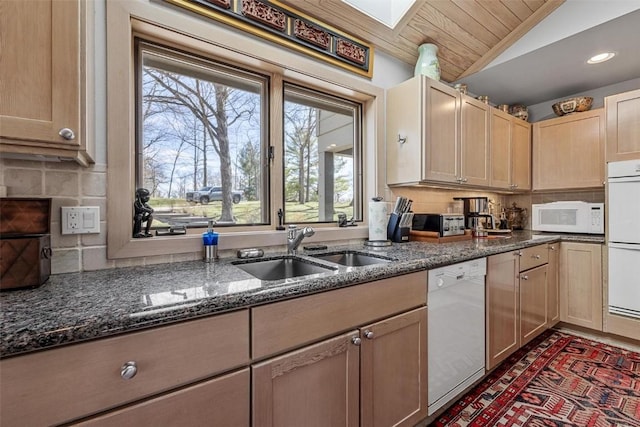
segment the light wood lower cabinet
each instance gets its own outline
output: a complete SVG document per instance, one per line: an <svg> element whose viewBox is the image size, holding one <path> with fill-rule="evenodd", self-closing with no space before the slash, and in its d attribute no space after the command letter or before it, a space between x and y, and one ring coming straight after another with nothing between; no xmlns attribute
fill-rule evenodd
<svg viewBox="0 0 640 427"><path fill-rule="evenodd" d="M603 330L603 299L601 258L602 260L602 245L584 243L562 242L560 253L560 321L601 331Z"/></svg>
<svg viewBox="0 0 640 427"><path fill-rule="evenodd" d="M362 343L361 356L361 392L360 401L362 426L412 426L427 417L427 308L423 307L361 328Z"/></svg>
<svg viewBox="0 0 640 427"><path fill-rule="evenodd" d="M365 326L353 331L268 360L253 366L253 425L262 427L285 426L412 426L427 416L427 378L426 365L427 313L424 307Z"/></svg>
<svg viewBox="0 0 640 427"><path fill-rule="evenodd" d="M487 369L492 369L520 347L519 324L519 261L518 252L508 252L488 257L487 264L486 289L486 324L487 356L486 365Z"/></svg>
<svg viewBox="0 0 640 427"><path fill-rule="evenodd" d="M520 345L523 345L530 341L545 330L547 326L546 310L547 302L547 265L543 265L526 271L520 274L519 279L520 313Z"/></svg>
<svg viewBox="0 0 640 427"><path fill-rule="evenodd" d="M523 345L544 331L547 326L547 281L548 245L544 244L488 257L486 283L486 369L492 369Z"/></svg>
<svg viewBox="0 0 640 427"><path fill-rule="evenodd" d="M547 284L547 327L550 328L557 324L560 320L560 304L559 277L559 267L560 243L548 244L549 255L548 253Z"/></svg>
<svg viewBox="0 0 640 427"><path fill-rule="evenodd" d="M219 426L248 427L250 423L250 370L246 368L241 371L222 376L190 387L137 404L130 406L78 423L77 425L91 427L128 427L151 426L177 426L186 427Z"/></svg>
<svg viewBox="0 0 640 427"><path fill-rule="evenodd" d="M118 336L7 359L0 360L0 409L2 425L53 425L88 416L125 404L137 401L209 378L226 371L249 365L249 313L247 309L239 311Z"/></svg>
<svg viewBox="0 0 640 427"><path fill-rule="evenodd" d="M359 370L360 346L354 344L353 340L360 339L358 331L354 331L263 362L252 367L253 383L253 425L267 427L290 426L342 426L355 427L359 425Z"/></svg>

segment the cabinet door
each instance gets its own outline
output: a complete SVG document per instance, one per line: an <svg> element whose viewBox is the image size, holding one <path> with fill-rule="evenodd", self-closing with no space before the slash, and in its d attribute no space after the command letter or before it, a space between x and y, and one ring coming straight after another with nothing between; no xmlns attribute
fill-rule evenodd
<svg viewBox="0 0 640 427"><path fill-rule="evenodd" d="M427 308L423 307L365 327L361 329L362 342L361 357L361 424L368 426L413 426L427 416Z"/></svg>
<svg viewBox="0 0 640 427"><path fill-rule="evenodd" d="M519 338L519 323L518 319L519 307L518 289L519 285L519 257L517 252L509 252L488 257L486 284L486 311L487 369L491 369L520 347Z"/></svg>
<svg viewBox="0 0 640 427"><path fill-rule="evenodd" d="M533 190L588 188L603 187L604 179L604 119L603 108L564 117L534 123L533 152Z"/></svg>
<svg viewBox="0 0 640 427"><path fill-rule="evenodd" d="M519 294L520 300L520 345L524 345L546 329L547 321L546 307L547 303L547 266L543 265L526 271L520 274Z"/></svg>
<svg viewBox="0 0 640 427"><path fill-rule="evenodd" d="M511 159L511 185L514 190L531 190L531 124L514 117L512 120Z"/></svg>
<svg viewBox="0 0 640 427"><path fill-rule="evenodd" d="M387 122L386 129L387 184L399 184L417 182L423 179L424 156L423 151L423 123L424 119L423 114L422 80L419 76L404 82L388 90L386 98L386 108Z"/></svg>
<svg viewBox="0 0 640 427"><path fill-rule="evenodd" d="M640 159L640 90L636 90L611 96L605 98L606 122L607 133L606 146L606 162L616 161Z"/></svg>
<svg viewBox="0 0 640 427"><path fill-rule="evenodd" d="M425 172L424 179L435 181L457 183L460 176L459 116L460 104L460 93L449 86L424 77L424 104L423 109L426 122L424 131L425 135Z"/></svg>
<svg viewBox="0 0 640 427"><path fill-rule="evenodd" d="M81 127L81 104L80 100L82 75L81 68L81 2L76 0L62 1L19 1L1 0L0 5L0 38L3 42L2 61L0 68L0 91L2 98L0 105L0 151L35 154L61 155L56 149L72 153L83 145ZM66 139L59 134L62 128L71 129L75 135L74 139ZM67 157L77 155L68 153Z"/></svg>
<svg viewBox="0 0 640 427"><path fill-rule="evenodd" d="M547 276L547 328L552 327L560 321L559 294L559 243L548 244L549 255L548 257Z"/></svg>
<svg viewBox="0 0 640 427"><path fill-rule="evenodd" d="M489 185L489 148L490 106L478 100L465 96L461 96L460 123L460 174L461 182L465 184L487 186Z"/></svg>
<svg viewBox="0 0 640 427"><path fill-rule="evenodd" d="M207 426L249 426L250 404L250 376L248 368L241 371L210 380L196 385L118 410L113 411L103 415L78 424L82 426L105 427L169 426L194 427Z"/></svg>
<svg viewBox="0 0 640 427"><path fill-rule="evenodd" d="M601 257L602 252L601 245L569 242L563 242L560 247L560 320L572 324L602 331L603 303Z"/></svg>
<svg viewBox="0 0 640 427"><path fill-rule="evenodd" d="M253 425L273 427L286 426L307 426L311 427L340 426L355 427L359 425L359 368L360 346L354 344L352 340L359 337L358 331L354 331L263 362L252 367Z"/></svg>
<svg viewBox="0 0 640 427"><path fill-rule="evenodd" d="M511 184L512 132L512 117L506 113L494 108L491 115L492 122L491 123L491 176L490 183L491 187L498 188L509 189Z"/></svg>

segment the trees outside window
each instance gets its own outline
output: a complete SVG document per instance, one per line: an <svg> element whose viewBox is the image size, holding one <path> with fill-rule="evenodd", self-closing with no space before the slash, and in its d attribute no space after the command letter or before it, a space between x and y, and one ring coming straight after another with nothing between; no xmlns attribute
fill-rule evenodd
<svg viewBox="0 0 640 427"><path fill-rule="evenodd" d="M277 108L282 112L282 136L269 138L268 112L270 108L269 77L138 40L138 73L136 185L150 190L156 227L182 225L192 227L205 226L212 218L219 226L270 224L270 214L283 207L286 222L335 222L339 213L361 220L360 151L360 104L286 83L284 87L284 103ZM283 191L282 206L271 206L268 184L272 173L282 173ZM281 144L283 156L277 163L283 165L282 169L270 170L272 144Z"/></svg>
<svg viewBox="0 0 640 427"><path fill-rule="evenodd" d="M264 223L268 215L263 193L263 173L260 169L264 152L266 81L264 77L235 70L197 58L172 52L142 43L138 54L141 60L140 78L140 151L138 160L139 182L148 189L162 212L163 204L169 203L173 207L183 203L185 212L196 218L182 218L188 225L196 225L212 217L218 224ZM206 187L221 186L222 194L205 199L220 202L197 208L191 204L205 200L202 196L189 198ZM248 191L253 204L245 206L241 215L235 212L238 193Z"/></svg>

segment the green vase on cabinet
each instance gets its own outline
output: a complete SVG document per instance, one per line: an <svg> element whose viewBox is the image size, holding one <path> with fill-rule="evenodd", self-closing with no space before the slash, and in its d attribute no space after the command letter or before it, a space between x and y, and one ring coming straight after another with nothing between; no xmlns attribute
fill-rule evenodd
<svg viewBox="0 0 640 427"><path fill-rule="evenodd" d="M417 76L422 74L435 80L440 80L440 68L437 56L438 47L434 44L426 43L419 46L418 50L419 52L419 56L416 63L414 76Z"/></svg>

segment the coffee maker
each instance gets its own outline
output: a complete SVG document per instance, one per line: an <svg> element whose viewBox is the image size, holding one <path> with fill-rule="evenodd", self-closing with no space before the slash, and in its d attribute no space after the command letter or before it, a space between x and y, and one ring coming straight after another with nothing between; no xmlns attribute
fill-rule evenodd
<svg viewBox="0 0 640 427"><path fill-rule="evenodd" d="M494 217L489 212L488 204L489 205L488 197L455 197L454 200L463 200L463 211L465 218L465 222L466 228L473 230L482 229L495 229Z"/></svg>

